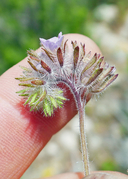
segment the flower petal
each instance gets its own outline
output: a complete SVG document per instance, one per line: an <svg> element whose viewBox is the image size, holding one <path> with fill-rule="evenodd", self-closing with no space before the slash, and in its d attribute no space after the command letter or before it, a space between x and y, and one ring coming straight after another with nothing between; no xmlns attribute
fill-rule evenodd
<svg viewBox="0 0 128 179"><path fill-rule="evenodd" d="M53 51L57 48L60 47L64 36L63 37L62 32L60 32L58 36L59 37L54 37L47 40L42 38L40 38L40 42L42 46L43 45L45 48L51 50L49 51Z"/></svg>

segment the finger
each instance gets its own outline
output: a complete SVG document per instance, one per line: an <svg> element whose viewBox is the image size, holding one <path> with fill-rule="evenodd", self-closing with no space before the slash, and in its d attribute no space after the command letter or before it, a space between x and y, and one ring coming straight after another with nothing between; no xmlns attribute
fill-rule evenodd
<svg viewBox="0 0 128 179"><path fill-rule="evenodd" d="M54 176L55 177L50 177L47 179L127 179L128 177L128 175L123 174L119 172L107 171L96 171L98 172L93 172L88 176L84 177L83 174L84 173L66 173Z"/></svg>
<svg viewBox="0 0 128 179"><path fill-rule="evenodd" d="M109 171L99 171L95 172L91 172L93 173L88 176L81 179L127 179L128 177L128 175L122 174L124 173Z"/></svg>
<svg viewBox="0 0 128 179"><path fill-rule="evenodd" d="M52 117L46 117L40 112L29 112L29 108L23 106L23 102L19 96L15 92L21 89L18 85L18 81L15 80L15 77L19 77L22 73L22 71L19 67L19 65L28 66L27 59L25 59L13 67L3 74L0 78L0 112L0 124L1 122L0 129L0 171L0 178L11 178L15 179L20 177L29 166L53 135L61 129L77 112L73 96L67 87L63 86L66 90L65 91L65 95L69 100L66 101L63 108L56 110ZM87 47L85 48L92 50L93 55L95 52L100 53L99 49L94 42L93 42L88 38L84 36L71 34L72 35L66 35L65 38L73 39L80 41L85 42Z"/></svg>

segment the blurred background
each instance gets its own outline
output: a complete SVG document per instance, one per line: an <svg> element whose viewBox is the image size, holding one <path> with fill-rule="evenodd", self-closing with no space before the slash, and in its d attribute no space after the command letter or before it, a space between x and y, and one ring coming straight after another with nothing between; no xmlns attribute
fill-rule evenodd
<svg viewBox="0 0 128 179"><path fill-rule="evenodd" d="M89 151L91 170L114 170L127 173L128 165L128 0L48 0L40 0L35 1L27 0L18 1L12 0L1 0L0 3L0 75L6 71L6 70L20 61L26 56L26 52L28 49L32 49L36 50L39 46L39 37L46 38L50 38L57 35L61 30L63 34L70 33L79 33L87 36L94 40L100 48L105 58L111 65L115 65L119 74L118 79L101 95L96 97L87 104L86 109L86 128ZM65 127L62 131L55 135L22 177L22 179L26 179L52 176L63 172L82 171L81 152L79 138L79 123L78 118L76 115Z"/></svg>

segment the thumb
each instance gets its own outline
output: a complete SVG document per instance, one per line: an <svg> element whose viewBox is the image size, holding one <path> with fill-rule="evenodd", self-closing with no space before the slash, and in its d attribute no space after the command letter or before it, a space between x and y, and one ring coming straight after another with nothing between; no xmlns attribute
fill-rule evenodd
<svg viewBox="0 0 128 179"><path fill-rule="evenodd" d="M104 171L106 172L102 171L104 172L99 172L93 173L86 177L82 178L83 179L128 179L128 176L122 173L116 172Z"/></svg>

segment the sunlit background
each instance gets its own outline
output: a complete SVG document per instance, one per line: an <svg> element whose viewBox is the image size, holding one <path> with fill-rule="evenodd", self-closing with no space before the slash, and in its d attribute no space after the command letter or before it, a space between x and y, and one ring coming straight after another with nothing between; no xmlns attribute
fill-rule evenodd
<svg viewBox="0 0 128 179"><path fill-rule="evenodd" d="M118 79L101 95L94 98L86 107L86 128L89 151L91 170L114 170L127 173L128 165L128 0L45 0L39 1L25 0L1 0L0 3L0 74L1 74L24 58L28 49L37 49L39 46L39 37L46 38L50 38L57 35L61 30L63 34L70 33L78 33L86 35L95 41L100 48L105 58L111 65L115 65L119 74ZM82 171L81 150L79 140L79 124L77 115L63 130L56 134L45 148L22 177L22 179L26 179L52 176L63 172L78 171Z"/></svg>

